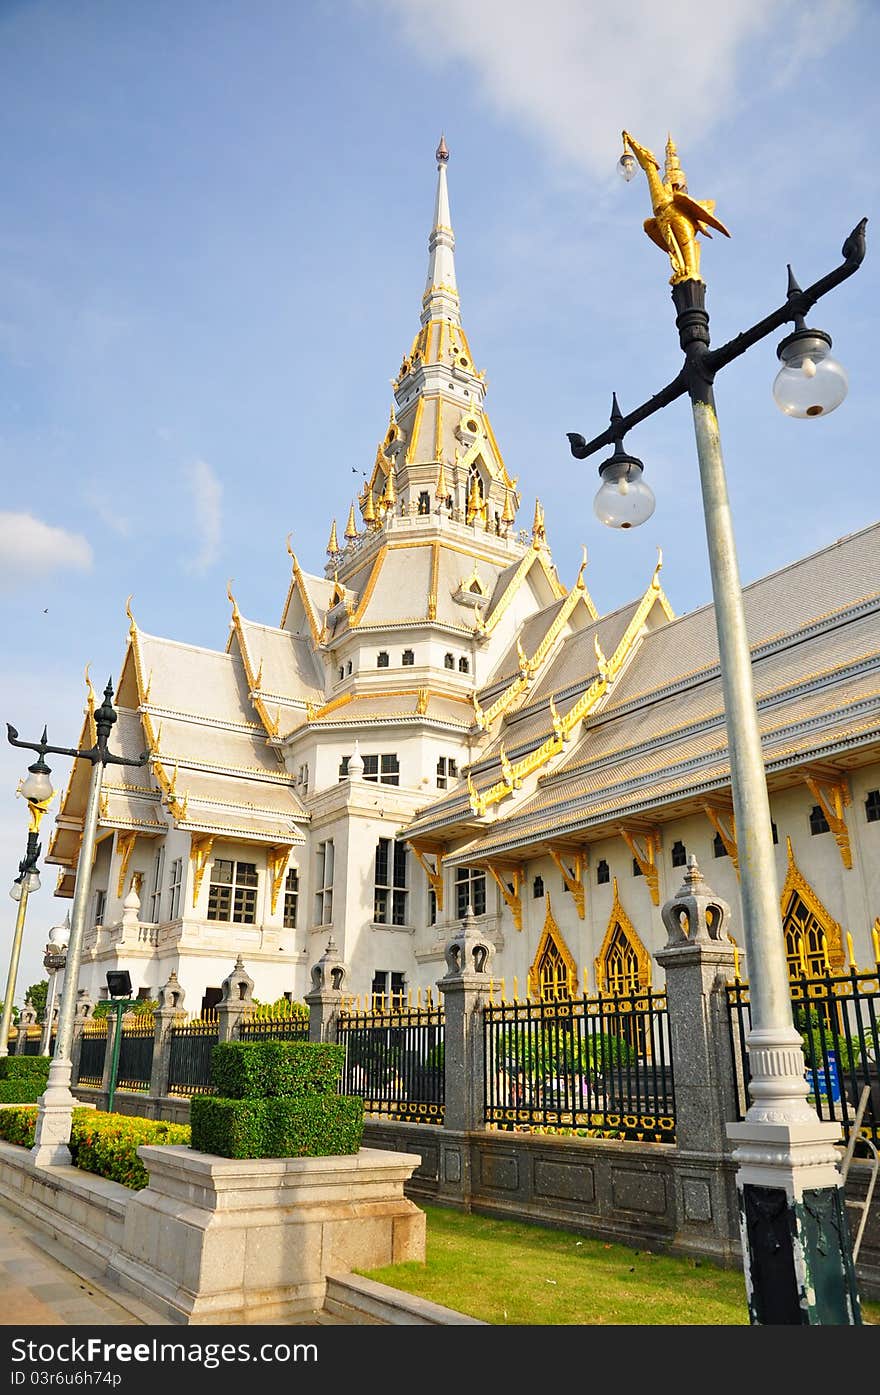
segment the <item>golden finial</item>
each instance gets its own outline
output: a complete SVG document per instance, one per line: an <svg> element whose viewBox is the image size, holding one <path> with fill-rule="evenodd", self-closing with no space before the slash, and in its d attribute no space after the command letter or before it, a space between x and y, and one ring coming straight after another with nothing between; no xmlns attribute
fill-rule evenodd
<svg viewBox="0 0 880 1395"><path fill-rule="evenodd" d="M552 695L549 700L549 710L553 727L554 733L557 737L563 737L563 726L561 718Z"/></svg>
<svg viewBox="0 0 880 1395"><path fill-rule="evenodd" d="M396 498L396 494L393 477L393 461L389 468L386 480L383 498L387 508L393 508Z"/></svg>
<svg viewBox="0 0 880 1395"><path fill-rule="evenodd" d="M93 718L96 704L96 696L95 691L90 679L90 663L85 665L84 676L87 692L87 704L86 711L90 719Z"/></svg>
<svg viewBox="0 0 880 1395"><path fill-rule="evenodd" d="M597 632L594 636L594 648L600 677L607 682L609 672L607 659L601 647Z"/></svg>
<svg viewBox="0 0 880 1395"><path fill-rule="evenodd" d="M519 668L522 675L527 676L530 669L529 661L526 655L518 635L516 642L516 648Z"/></svg>
<svg viewBox="0 0 880 1395"><path fill-rule="evenodd" d="M663 562L662 549L658 544L657 552L658 556L657 562L652 577L651 586L655 591L659 591L660 587L659 577Z"/></svg>
<svg viewBox="0 0 880 1395"><path fill-rule="evenodd" d="M287 535L286 545L288 553L294 562L296 564L296 556L292 548L291 544L292 532Z"/></svg>
<svg viewBox="0 0 880 1395"><path fill-rule="evenodd" d="M230 578L227 584L227 596L232 606L232 617L234 622L237 623L240 619L240 615L235 598L232 592L232 579Z"/></svg>
<svg viewBox="0 0 880 1395"><path fill-rule="evenodd" d="M330 533L326 550L327 555L331 557L337 556L340 551L337 539L336 521L335 518L332 520Z"/></svg>
<svg viewBox="0 0 880 1395"><path fill-rule="evenodd" d="M577 589L584 590L585 588L584 573L587 565L588 557L586 545L582 545L582 559L577 576L575 585Z"/></svg>
<svg viewBox="0 0 880 1395"><path fill-rule="evenodd" d="M518 979L515 974L513 977L513 1001L516 1002L518 1001Z"/></svg>
<svg viewBox="0 0 880 1395"><path fill-rule="evenodd" d="M354 504L352 501L350 508L344 536L348 541L352 541L356 540L358 535L356 521Z"/></svg>
<svg viewBox="0 0 880 1395"><path fill-rule="evenodd" d="M137 632L137 625L131 609L131 602L133 597L133 593L127 597L125 611L130 623L130 633L131 637L135 636Z"/></svg>
<svg viewBox="0 0 880 1395"><path fill-rule="evenodd" d="M364 521L369 525L375 525L376 519L372 486L368 486L366 497L361 510Z"/></svg>
<svg viewBox="0 0 880 1395"><path fill-rule="evenodd" d="M880 917L877 917L871 931L875 960L876 964L880 964Z"/></svg>
<svg viewBox="0 0 880 1395"><path fill-rule="evenodd" d="M846 935L846 939L850 969L854 970L856 967L853 944L851 933L847 930Z"/></svg>
<svg viewBox="0 0 880 1395"><path fill-rule="evenodd" d="M504 509L502 515L502 522L506 525L512 525L515 521L514 495L514 491L512 488L505 491L505 496Z"/></svg>
<svg viewBox="0 0 880 1395"><path fill-rule="evenodd" d="M665 182L683 193L687 193L686 176L680 164L676 146L669 132L666 147Z"/></svg>
<svg viewBox="0 0 880 1395"><path fill-rule="evenodd" d="M646 174L654 216L644 222L645 232L654 243L669 256L672 268L671 284L675 285L688 280L700 281L700 244L696 241L699 233L710 236L709 227L729 237L729 230L714 216L715 200L695 200L687 192L674 143L670 140L667 146L666 180L661 179L658 161L651 151L637 143L628 132L623 131L624 149L628 148Z"/></svg>
<svg viewBox="0 0 880 1395"><path fill-rule="evenodd" d="M474 475L471 480L468 494L466 510L466 522L469 524L473 522L482 509L482 498L480 493L476 476Z"/></svg>
<svg viewBox="0 0 880 1395"><path fill-rule="evenodd" d="M533 546L537 549L546 541L546 531L545 526L544 511L539 499L536 499L532 531Z"/></svg>
<svg viewBox="0 0 880 1395"><path fill-rule="evenodd" d="M738 947L734 944L733 948L734 958L734 975L735 981L740 982L741 980L739 952Z"/></svg>
<svg viewBox="0 0 880 1395"><path fill-rule="evenodd" d="M448 493L445 480L444 463L441 459L440 463L436 488L435 493L435 498L444 502Z"/></svg>

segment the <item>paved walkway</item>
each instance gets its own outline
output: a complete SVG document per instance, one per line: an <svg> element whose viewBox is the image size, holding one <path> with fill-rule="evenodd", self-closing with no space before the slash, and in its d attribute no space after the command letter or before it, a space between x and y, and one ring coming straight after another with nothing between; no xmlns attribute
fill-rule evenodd
<svg viewBox="0 0 880 1395"><path fill-rule="evenodd" d="M53 1238L0 1202L0 1326L60 1325L99 1326L122 1325L162 1325L180 1327L79 1258ZM313 1325L344 1324L344 1319L322 1312L309 1312L278 1325Z"/></svg>

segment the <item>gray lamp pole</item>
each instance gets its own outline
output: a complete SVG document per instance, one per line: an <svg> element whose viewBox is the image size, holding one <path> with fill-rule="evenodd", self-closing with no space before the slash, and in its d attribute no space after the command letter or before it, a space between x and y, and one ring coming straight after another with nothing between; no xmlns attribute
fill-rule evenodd
<svg viewBox="0 0 880 1395"><path fill-rule="evenodd" d="M49 751L91 761L93 767L78 862L64 982L61 999L55 1049L46 1089L39 1102L35 1141L31 1154L37 1166L71 1164L69 1143L72 1111L76 1104L70 1089L72 1066L71 1056L75 1009L90 880L99 814L100 794L104 768L108 763L142 767L150 757L146 752L138 760L114 756L108 751L108 739L117 715L112 705L112 681L108 680L102 705L95 710L96 741L93 747L83 750L47 746L44 739L39 746L19 740L17 731L7 724L10 744L36 750Z"/></svg>
<svg viewBox="0 0 880 1395"><path fill-rule="evenodd" d="M27 800L30 816L26 853L19 865L19 875L15 880L10 894L18 906L11 950L6 989L0 1021L0 1057L8 1055L8 1040L11 1023L15 990L29 893L39 888L40 882L37 865L41 850L37 832L54 794L49 776L51 772L44 760L46 731L44 727L42 742L30 748L39 751L38 759L29 769L28 777L21 783L18 792Z"/></svg>
<svg viewBox="0 0 880 1395"><path fill-rule="evenodd" d="M614 399L610 430L589 442L569 432L572 454L579 460L612 443L615 453L599 467L602 481L595 507L599 517L612 526L629 527L642 522L653 512L653 495L641 479L643 464L622 449L627 430L687 392L692 403L717 629L739 855L744 936L748 956L751 1023L748 1039L751 1102L743 1123L727 1125L737 1163L745 1276L751 1321L755 1324L859 1325L861 1318L835 1142L840 1138L839 1124L822 1122L808 1104L802 1041L793 1021L775 868L769 803L752 678L751 660L713 389L716 372L789 320L796 328L778 347L783 366L773 391L779 405L790 415L809 417L835 408L845 393L845 376L827 355L831 339L822 331L806 329L804 317L819 298L857 270L865 254L864 218L843 245L844 264L803 292L790 274L787 303L715 352L709 350L709 321L695 235L709 225L727 234L705 205L691 199L671 140L663 181L655 158L625 133L621 173L631 178L637 160L647 174L655 217L644 226L649 236L669 253L673 269L672 292L685 364L675 380L635 411L623 417Z"/></svg>

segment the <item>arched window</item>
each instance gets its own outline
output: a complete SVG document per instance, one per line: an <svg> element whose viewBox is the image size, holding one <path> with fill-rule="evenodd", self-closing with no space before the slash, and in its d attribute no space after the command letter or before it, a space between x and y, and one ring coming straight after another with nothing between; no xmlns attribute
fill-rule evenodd
<svg viewBox="0 0 880 1395"><path fill-rule="evenodd" d="M470 668L469 661L466 657L462 656L458 662L459 672L467 674Z"/></svg>
<svg viewBox="0 0 880 1395"><path fill-rule="evenodd" d="M546 910L544 926L534 959L528 973L528 988L530 996L546 1001L553 1001L574 997L577 992L577 972L576 965L553 915L549 892L546 897Z"/></svg>
<svg viewBox="0 0 880 1395"><path fill-rule="evenodd" d="M880 821L880 790L872 790L868 792L865 802L866 820L869 822L875 822Z"/></svg>
<svg viewBox="0 0 880 1395"><path fill-rule="evenodd" d="M729 856L728 851L720 834L716 832L713 841L713 849L715 858L721 858Z"/></svg>
<svg viewBox="0 0 880 1395"><path fill-rule="evenodd" d="M447 652L444 656L444 667L450 670L454 670L455 666L455 660L454 656L451 652Z"/></svg>
<svg viewBox="0 0 880 1395"><path fill-rule="evenodd" d="M379 651L377 658L377 668L389 668L389 655L387 651Z"/></svg>
<svg viewBox="0 0 880 1395"><path fill-rule="evenodd" d="M407 649L403 651L401 661L403 666L414 666L414 651L411 649Z"/></svg>
<svg viewBox="0 0 880 1395"><path fill-rule="evenodd" d="M543 878L539 875L534 878L533 885L533 899L541 899L544 895L544 885Z"/></svg>
<svg viewBox="0 0 880 1395"><path fill-rule="evenodd" d="M687 862L687 852L684 843L680 840L676 840L671 849L671 861L673 867L686 866Z"/></svg>
<svg viewBox="0 0 880 1395"><path fill-rule="evenodd" d="M601 885L610 883L610 872L609 865L605 859L600 859L597 865L597 884Z"/></svg>

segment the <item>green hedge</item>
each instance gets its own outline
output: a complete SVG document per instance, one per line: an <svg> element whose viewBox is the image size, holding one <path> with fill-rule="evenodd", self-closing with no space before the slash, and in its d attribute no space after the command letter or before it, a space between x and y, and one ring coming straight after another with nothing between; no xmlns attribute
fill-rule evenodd
<svg viewBox="0 0 880 1395"><path fill-rule="evenodd" d="M0 1080L0 1104L20 1104L37 1102L46 1089L46 1079L38 1076Z"/></svg>
<svg viewBox="0 0 880 1395"><path fill-rule="evenodd" d="M0 1081L18 1079L25 1077L37 1076L47 1080L51 1060L50 1056L14 1056L0 1057Z"/></svg>
<svg viewBox="0 0 880 1395"><path fill-rule="evenodd" d="M191 1130L186 1126L81 1108L73 1110L71 1135L69 1147L76 1167L121 1183L134 1191L148 1185L148 1172L137 1155L137 1148L143 1144L188 1144ZM33 1147L37 1114L36 1107L0 1110L0 1138L28 1148Z"/></svg>
<svg viewBox="0 0 880 1395"><path fill-rule="evenodd" d="M226 1042L214 1046L212 1054L212 1081L219 1097L229 1100L284 1098L334 1094L340 1081L345 1059L345 1047L334 1043L315 1043L296 1041L268 1041L264 1042Z"/></svg>
<svg viewBox="0 0 880 1395"><path fill-rule="evenodd" d="M238 1158L326 1156L355 1153L360 1149L364 1122L363 1100L359 1097L312 1093L293 1098L237 1099L197 1096L191 1099L191 1148L223 1157Z"/></svg>

